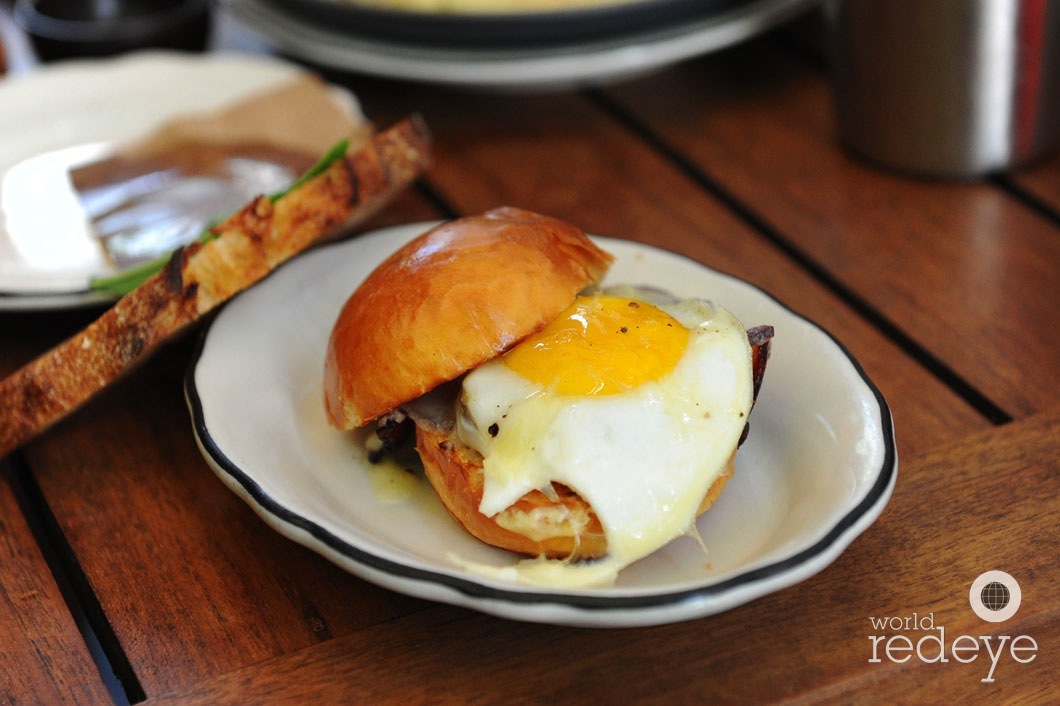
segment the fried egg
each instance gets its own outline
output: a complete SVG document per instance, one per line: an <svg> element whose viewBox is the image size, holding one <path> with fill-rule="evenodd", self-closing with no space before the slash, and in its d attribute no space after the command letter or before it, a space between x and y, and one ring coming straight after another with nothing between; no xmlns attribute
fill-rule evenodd
<svg viewBox="0 0 1060 706"><path fill-rule="evenodd" d="M612 292L582 296L553 322L502 355L468 373L461 386L458 436L483 456L484 489L479 511L496 518L526 493L536 489L548 493L554 481L575 490L593 509L606 533L608 555L600 561L575 563L543 560L523 561L515 571L517 580L551 585L604 584L612 582L620 569L658 549L691 529L704 494L725 470L742 433L752 405L751 349L744 326L729 311L702 300L647 301L644 293Z"/></svg>

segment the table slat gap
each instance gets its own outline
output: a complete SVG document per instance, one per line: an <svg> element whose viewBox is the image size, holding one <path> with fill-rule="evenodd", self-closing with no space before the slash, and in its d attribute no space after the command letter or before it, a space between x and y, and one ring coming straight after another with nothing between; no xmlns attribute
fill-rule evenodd
<svg viewBox="0 0 1060 706"><path fill-rule="evenodd" d="M1056 228L1060 228L1060 211L1046 200L1031 191L1018 181L1013 175L1005 174L999 174L991 177L987 180L1007 195Z"/></svg>
<svg viewBox="0 0 1060 706"><path fill-rule="evenodd" d="M10 458L10 485L15 499L90 654L110 695L116 704L130 704L145 700L146 695L98 599L22 454L16 451Z"/></svg>
<svg viewBox="0 0 1060 706"><path fill-rule="evenodd" d="M811 277L847 304L870 325L879 331L994 425L1004 425L1013 420L1013 416L915 339L853 288L845 284L807 252L800 248L777 227L727 189L624 106L620 99L602 90L592 90L585 92L591 102L645 143L748 226L770 244L788 257Z"/></svg>

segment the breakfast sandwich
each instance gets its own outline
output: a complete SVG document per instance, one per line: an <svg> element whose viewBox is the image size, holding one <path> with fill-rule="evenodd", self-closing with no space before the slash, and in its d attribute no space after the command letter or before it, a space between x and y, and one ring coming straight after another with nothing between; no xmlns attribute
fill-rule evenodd
<svg viewBox="0 0 1060 706"><path fill-rule="evenodd" d="M632 286L600 287L613 258L576 227L557 219L514 208L501 208L439 225L403 246L378 266L345 302L331 332L324 364L324 400L331 425L346 431L375 424L380 453L388 453L413 434L425 475L451 516L478 540L531 558L513 565L509 572L518 580L551 585L610 584L621 569L694 529L695 518L713 504L734 472L734 464L763 375L773 332L768 326L748 330L731 312L707 300L679 299L655 289Z"/></svg>

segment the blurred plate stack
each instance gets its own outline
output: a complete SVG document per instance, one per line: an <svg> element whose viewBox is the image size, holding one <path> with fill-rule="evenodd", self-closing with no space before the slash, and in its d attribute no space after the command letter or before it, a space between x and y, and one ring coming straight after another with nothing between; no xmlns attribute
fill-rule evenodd
<svg viewBox="0 0 1060 706"><path fill-rule="evenodd" d="M496 88L546 88L612 81L643 73L741 42L799 14L815 4L817 0L628 0L532 11L437 11L389 8L331 0L223 0L223 4L241 20L265 36L277 49L318 65L381 77L436 83Z"/></svg>

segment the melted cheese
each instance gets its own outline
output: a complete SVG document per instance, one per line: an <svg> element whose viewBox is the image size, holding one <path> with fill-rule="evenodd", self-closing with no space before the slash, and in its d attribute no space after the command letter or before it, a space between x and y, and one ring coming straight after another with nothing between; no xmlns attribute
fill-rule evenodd
<svg viewBox="0 0 1060 706"><path fill-rule="evenodd" d="M575 490L591 505L603 525L608 544L608 556L603 560L584 564L539 560L524 561L502 570L502 574L525 582L555 586L597 585L613 581L619 570L661 547L690 529L703 496L724 469L742 432L751 404L751 353L744 327L731 313L703 302L685 302L659 310L648 304L632 307L610 300L599 306L581 301L561 319L559 338L548 330L469 374L463 382L462 405L466 412L459 428L463 441L483 454L484 490L480 511L494 517L528 492L558 481ZM602 355L623 362L603 369L603 383L579 372L571 373L597 345L613 348ZM601 316L588 315L585 340L570 342L571 320L596 310ZM645 314L655 323L642 342L618 331L644 325ZM536 356L530 345L548 360L528 363L520 358ZM643 356L622 347L631 341L633 348L649 349ZM624 310L633 314L627 321L613 315ZM670 322L678 325L679 335L672 335ZM658 336L660 352L650 344Z"/></svg>

